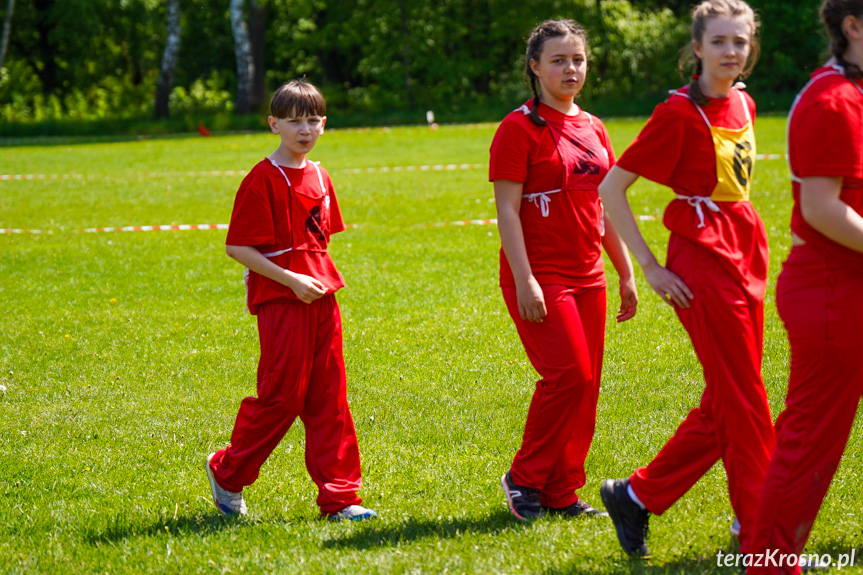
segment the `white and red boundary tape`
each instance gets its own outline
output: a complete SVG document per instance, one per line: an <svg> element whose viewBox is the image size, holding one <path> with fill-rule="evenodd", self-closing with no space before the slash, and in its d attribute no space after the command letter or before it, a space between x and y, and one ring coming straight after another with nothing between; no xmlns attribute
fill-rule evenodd
<svg viewBox="0 0 863 575"><path fill-rule="evenodd" d="M191 225L185 224L173 225L155 225L133 226L111 227L88 228L75 230L75 233L92 233L115 232L150 231L176 231L199 230L228 230L228 224L205 224Z"/></svg>
<svg viewBox="0 0 863 575"><path fill-rule="evenodd" d="M478 163L418 165L404 166L388 166L361 168L348 168L337 171L341 173L360 174L369 173L391 173L437 171L475 170L488 168L488 164ZM162 172L148 172L145 177L211 177L244 176L249 172L244 170L214 170L210 171ZM69 174L0 174L0 181L43 180L72 179L97 178L98 175L71 173ZM787 157L783 154L756 154L756 160L781 160Z"/></svg>
<svg viewBox="0 0 863 575"><path fill-rule="evenodd" d="M219 230L228 230L228 224L200 224L194 225L180 224L182 225L174 224L170 225L155 225L108 227L98 227L73 230L73 233L98 233L121 232L157 231ZM420 224L414 227L475 226L497 225L497 218L483 219L462 220L424 224ZM0 228L0 235L7 234L51 234L54 232L32 229L6 229ZM657 221L657 216L651 215L639 215L635 217L640 221ZM349 224L347 228L358 228L357 224Z"/></svg>

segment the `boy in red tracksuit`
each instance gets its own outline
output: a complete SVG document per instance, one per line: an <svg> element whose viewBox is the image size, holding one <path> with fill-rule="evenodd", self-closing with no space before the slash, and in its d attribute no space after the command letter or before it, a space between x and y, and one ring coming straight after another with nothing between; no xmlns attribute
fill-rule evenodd
<svg viewBox="0 0 863 575"><path fill-rule="evenodd" d="M825 0L820 14L831 39L833 59L815 71L795 101L788 118L788 144L794 203L791 222L792 248L777 282L777 310L788 332L791 354L790 375L785 408L776 421L777 443L765 477L755 524L750 574L796 574L802 570L799 559L844 451L863 393L863 299L863 87L863 0Z"/></svg>
<svg viewBox="0 0 863 575"><path fill-rule="evenodd" d="M306 430L306 467L319 490L317 501L322 516L335 520L361 520L377 516L375 512L360 505L361 472L357 439L347 400L340 312L333 293L345 285L326 249L331 234L345 230L330 177L318 164L305 159L324 130L326 106L321 93L309 83L294 80L277 89L271 101L270 129L280 138L280 146L251 170L237 192L226 242L228 255L246 267L247 308L257 317L261 351L257 375L257 397L247 397L241 404L228 447L207 456L206 469L214 503L222 515L244 515L248 512L241 491L257 479L260 468L298 416Z"/></svg>
<svg viewBox="0 0 863 575"><path fill-rule="evenodd" d="M750 540L760 489L775 439L761 368L763 341L763 306L768 266L768 249L765 228L749 200L755 145L754 130L755 106L751 98L735 86L737 79L751 70L757 26L753 10L742 0L704 0L693 11L692 50L697 68L689 86L673 92L666 102L659 104L645 127L598 188L609 216L641 266L651 287L673 308L689 336L704 372L705 388L699 407L694 407L653 461L627 478L604 482L601 496L614 523L623 551L633 555L647 555L645 540L650 513L661 515L679 499L720 459L725 467L731 504L741 524L740 543L745 552ZM661 266L639 232L626 197L627 189L641 176L670 187L677 197L665 209L664 222L670 233L666 267Z"/></svg>

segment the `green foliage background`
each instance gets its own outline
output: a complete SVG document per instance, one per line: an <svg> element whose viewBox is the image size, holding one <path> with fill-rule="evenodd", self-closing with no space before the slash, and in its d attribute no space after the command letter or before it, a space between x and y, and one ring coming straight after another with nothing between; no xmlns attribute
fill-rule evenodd
<svg viewBox="0 0 863 575"><path fill-rule="evenodd" d="M322 88L334 113L331 125L407 122L423 121L426 109L434 110L441 121L498 119L530 94L522 73L525 37L536 24L547 18L568 17L582 22L589 31L592 47L590 75L582 97L586 105L601 115L646 114L672 88L683 82L677 68L680 51L688 39L690 3L678 0L420 0L257 0L266 11L266 81L269 92L287 79L304 76ZM175 124L127 127L118 121L153 117L155 90L165 39L166 6L162 0L35 0L16 4L8 53L0 73L0 132L21 136L20 125L39 124L42 133L75 132L74 122L91 121L93 132L131 131L146 132L193 128L200 119L218 127L245 128L251 121L232 117L237 80L233 41L226 0L181 0L182 39L170 102ZM784 110L811 70L822 60L824 47L815 0L751 0L762 21L763 58L749 84L762 110Z"/></svg>

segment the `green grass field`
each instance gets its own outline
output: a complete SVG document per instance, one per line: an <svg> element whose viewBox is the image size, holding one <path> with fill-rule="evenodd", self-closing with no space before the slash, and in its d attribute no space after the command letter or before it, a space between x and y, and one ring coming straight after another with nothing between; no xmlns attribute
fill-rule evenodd
<svg viewBox="0 0 863 575"><path fill-rule="evenodd" d="M524 526L508 514L498 482L518 447L535 378L497 288L498 237L494 225L436 226L428 224L495 217L487 169L357 172L352 169L445 164L487 164L493 125L327 132L312 155L331 171L346 221L355 226L334 238L330 251L349 284L339 295L344 322L349 394L363 458L365 500L382 518L365 524L330 524L316 519L315 489L303 466L303 427L296 423L247 492L248 519L227 522L214 511L203 471L204 456L227 442L240 399L253 393L258 341L254 318L245 312L240 266L224 255L224 230L75 233L88 227L227 223L240 175L203 175L207 171L247 170L278 144L272 135L257 135L5 148L0 152L0 174L71 174L75 177L0 181L0 227L40 230L39 234L0 234L0 488L0 573L355 573L738 573L716 565L717 550L729 550L730 507L720 464L667 513L651 522L651 560L631 562L620 552L610 520L545 519ZM636 319L618 326L612 319L619 299L611 289L603 390L583 498L599 507L598 487L603 479L624 476L653 457L701 395L702 375L685 332L638 272L641 301ZM781 409L787 378L787 342L773 304L774 281L789 248L790 189L784 160L757 163L753 196L771 237L771 281L766 308L764 375L775 417ZM809 543L810 552L863 555L863 480L860 430L855 430ZM661 215L669 190L641 181L629 194L636 214ZM760 118L758 153L784 154L784 118ZM634 138L642 121L607 122L618 154ZM644 221L641 229L659 255L668 235L660 221Z"/></svg>

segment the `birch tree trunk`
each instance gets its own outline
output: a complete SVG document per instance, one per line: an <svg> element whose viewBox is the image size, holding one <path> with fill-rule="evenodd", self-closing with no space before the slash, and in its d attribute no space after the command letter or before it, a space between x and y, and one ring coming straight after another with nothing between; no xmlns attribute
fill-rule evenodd
<svg viewBox="0 0 863 575"><path fill-rule="evenodd" d="M262 111L266 109L267 99L265 76L265 39L267 24L267 6L258 0L249 0L248 30L249 30L251 53L253 65L251 84L250 107L252 111Z"/></svg>
<svg viewBox="0 0 863 575"><path fill-rule="evenodd" d="M166 42L156 90L155 113L156 118L164 118L169 116L169 98L180 46L181 34L179 0L167 0L167 6Z"/></svg>
<svg viewBox="0 0 863 575"><path fill-rule="evenodd" d="M8 0L7 10L5 15L2 35L2 39L0 39L0 69L2 67L7 49L11 27L11 20L14 8L14 0Z"/></svg>
<svg viewBox="0 0 863 575"><path fill-rule="evenodd" d="M235 44L235 51L237 70L237 91L235 111L240 114L246 114L250 112L250 101L252 86L252 78L254 74L254 64L252 60L250 41L246 23L243 17L244 0L230 0L230 13L231 23Z"/></svg>

